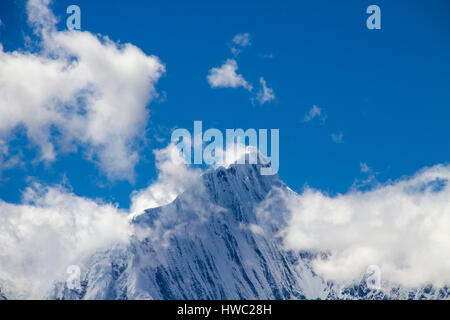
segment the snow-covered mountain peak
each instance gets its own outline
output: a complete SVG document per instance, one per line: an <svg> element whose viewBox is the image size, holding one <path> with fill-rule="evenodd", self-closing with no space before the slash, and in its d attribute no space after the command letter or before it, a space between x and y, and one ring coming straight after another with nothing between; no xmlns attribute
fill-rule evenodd
<svg viewBox="0 0 450 320"><path fill-rule="evenodd" d="M207 207L209 207L209 211L204 215L220 212L224 212L229 209L238 221L250 222L255 223L254 206L265 198L268 192L274 187L283 188L287 188L278 175L265 176L260 174L260 170L263 164L231 164L226 167L221 166L207 170L202 176L199 181L200 183L193 188L186 190L167 206L145 210L145 212L133 218L132 223L137 224L144 222L148 222L164 215L169 216L176 212L174 219L178 221L184 220L179 213L180 209L186 216L194 217ZM243 206L247 210L241 210ZM200 211L196 213L190 211Z"/></svg>
<svg viewBox="0 0 450 320"><path fill-rule="evenodd" d="M266 228L257 211L274 189L293 193L277 175L265 176L260 174L260 165L232 164L226 167L220 167L206 171L195 186L186 190L171 203L161 207L149 209L131 220L134 232L128 244L115 246L103 252L99 252L85 261L82 267L81 289L69 290L63 282L56 286L52 298L73 299L315 299L359 299L414 298L418 299L449 298L450 292L448 288L441 289L427 288L413 290L387 285L382 291L368 289L363 278L347 284L337 284L324 280L313 271L311 260L315 253L305 252L298 254L286 250L278 238ZM278 221L283 219L283 209L275 204L268 209L272 219Z"/></svg>

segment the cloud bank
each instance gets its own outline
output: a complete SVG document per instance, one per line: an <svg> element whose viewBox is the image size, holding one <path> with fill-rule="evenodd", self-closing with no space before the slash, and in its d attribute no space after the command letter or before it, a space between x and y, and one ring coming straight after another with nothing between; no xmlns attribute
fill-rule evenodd
<svg viewBox="0 0 450 320"><path fill-rule="evenodd" d="M127 241L130 231L126 212L118 210L116 206L77 196L61 186L46 187L35 183L24 192L22 204L10 204L0 200L0 285L3 289L9 298L26 298L43 299L55 280L63 281L67 279L66 269L69 265L80 264L83 258L99 250L107 248L116 243Z"/></svg>
<svg viewBox="0 0 450 320"><path fill-rule="evenodd" d="M310 250L329 254L327 258L316 258L313 262L314 270L326 279L341 282L358 280L369 265L377 265L381 268L383 280L409 287L416 287L427 284L439 286L450 283L450 199L450 166L439 165L420 171L412 177L380 185L369 191L353 191L333 197L307 187L301 195L281 193L276 193L266 201L260 214L263 218L264 209L275 203L281 208L282 203L287 213L287 219L279 235L282 239L286 248L295 251Z"/></svg>

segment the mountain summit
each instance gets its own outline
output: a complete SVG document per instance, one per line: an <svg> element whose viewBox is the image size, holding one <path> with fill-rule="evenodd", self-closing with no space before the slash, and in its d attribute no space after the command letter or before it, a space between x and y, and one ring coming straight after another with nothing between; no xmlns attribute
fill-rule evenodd
<svg viewBox="0 0 450 320"><path fill-rule="evenodd" d="M282 207L271 206L270 219L261 220L258 210L261 204L274 190L278 192L292 192L277 175L265 176L260 174L260 165L233 164L226 168L222 167L205 172L196 186L184 192L168 205L147 210L130 221L134 231L129 243L118 245L89 257L81 268L82 272L80 287L70 290L65 283L59 283L55 288L51 298L58 299L318 299L387 299L449 298L449 288L437 290L428 287L412 291L393 286L383 291L368 289L364 278L351 284L339 285L325 281L315 274L311 266L312 252L293 253L284 249L280 239L276 237L278 227L286 219Z"/></svg>

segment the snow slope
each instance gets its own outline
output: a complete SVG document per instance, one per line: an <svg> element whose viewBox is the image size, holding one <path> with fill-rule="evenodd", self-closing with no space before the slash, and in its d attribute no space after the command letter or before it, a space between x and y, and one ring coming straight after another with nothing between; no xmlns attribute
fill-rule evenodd
<svg viewBox="0 0 450 320"><path fill-rule="evenodd" d="M95 254L84 262L82 268L82 280L79 289L70 289L63 283L57 284L50 298L57 299L317 299L445 299L450 297L450 288L437 289L430 287L413 290L403 289L393 285L383 283L383 291L368 289L363 276L352 283L338 284L327 282L316 275L309 264L314 253L308 252L297 254L284 250L276 234L280 225L284 223L285 214L281 206L273 208L269 220L262 221L256 210L261 202L274 188L281 192L292 192L277 175L263 176L259 174L260 165L243 165L235 164L226 168L222 167L206 172L198 186L183 193L169 205L148 210L132 219L134 233L129 244L118 244L109 250Z"/></svg>

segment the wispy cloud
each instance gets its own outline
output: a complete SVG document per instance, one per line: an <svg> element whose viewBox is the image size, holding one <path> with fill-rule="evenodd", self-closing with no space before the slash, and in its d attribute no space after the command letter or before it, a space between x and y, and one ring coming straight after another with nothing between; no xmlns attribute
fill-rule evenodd
<svg viewBox="0 0 450 320"><path fill-rule="evenodd" d="M232 41L234 44L242 47L246 47L251 45L249 33L242 33L235 35Z"/></svg>
<svg viewBox="0 0 450 320"><path fill-rule="evenodd" d="M146 188L132 193L131 200L131 214L136 215L142 213L145 209L152 208L168 204L172 201L183 191L196 184L200 183L199 178L202 171L188 168L183 162L183 158L178 149L175 145L171 144L168 147L154 152L156 160L156 167L158 171L158 179Z"/></svg>
<svg viewBox="0 0 450 320"><path fill-rule="evenodd" d="M240 50L234 47L232 47L231 50L232 54L236 57L240 54Z"/></svg>
<svg viewBox="0 0 450 320"><path fill-rule="evenodd" d="M266 82L263 77L260 77L260 88L258 92L257 91L256 100L261 104L263 104L271 101L275 99L275 95L273 89L267 87Z"/></svg>
<svg viewBox="0 0 450 320"><path fill-rule="evenodd" d="M240 33L236 35L235 35L232 40L233 45L231 49L231 51L234 56L238 56L240 54L241 50L241 48L247 47L251 45L250 38L250 34L248 33Z"/></svg>
<svg viewBox="0 0 450 320"><path fill-rule="evenodd" d="M309 122L317 118L318 119L322 122L325 122L326 118L326 114L324 114L323 110L316 105L313 105L313 106L309 111L304 117L303 122Z"/></svg>
<svg viewBox="0 0 450 320"><path fill-rule="evenodd" d="M266 54L262 54L262 56L261 54L262 58L267 59L273 59L275 58L274 54L270 53Z"/></svg>
<svg viewBox="0 0 450 320"><path fill-rule="evenodd" d="M343 133L341 132L337 133L332 133L331 136L333 142L340 144L344 143L343 137Z"/></svg>
<svg viewBox="0 0 450 320"><path fill-rule="evenodd" d="M371 171L371 169L366 163L362 162L360 162L360 171L363 173L369 173L367 172Z"/></svg>

